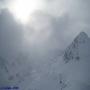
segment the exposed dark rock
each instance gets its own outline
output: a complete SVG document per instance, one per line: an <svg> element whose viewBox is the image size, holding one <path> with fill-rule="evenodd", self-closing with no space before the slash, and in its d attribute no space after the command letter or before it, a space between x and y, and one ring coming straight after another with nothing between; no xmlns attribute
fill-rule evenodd
<svg viewBox="0 0 90 90"><path fill-rule="evenodd" d="M85 43L88 42L89 38L87 34L85 32L81 32L74 40L68 48L67 47L64 53L63 58L65 62L66 63L67 63L71 60L78 60L76 61L80 60L79 49L79 47L80 45Z"/></svg>

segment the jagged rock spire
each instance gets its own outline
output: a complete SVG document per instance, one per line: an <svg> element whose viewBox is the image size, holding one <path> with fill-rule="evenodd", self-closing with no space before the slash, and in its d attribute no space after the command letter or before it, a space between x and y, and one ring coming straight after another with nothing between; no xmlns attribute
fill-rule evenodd
<svg viewBox="0 0 90 90"><path fill-rule="evenodd" d="M74 60L79 60L80 59L79 52L79 45L83 44L87 42L89 38L87 34L85 32L81 32L74 40L71 44L72 45L68 45L70 46L65 50L63 58L65 62L66 63L67 63L71 60L76 59Z"/></svg>

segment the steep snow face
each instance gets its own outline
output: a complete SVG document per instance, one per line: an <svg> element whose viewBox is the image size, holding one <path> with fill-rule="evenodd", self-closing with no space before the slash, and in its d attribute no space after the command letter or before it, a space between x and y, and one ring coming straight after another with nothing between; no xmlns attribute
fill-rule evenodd
<svg viewBox="0 0 90 90"><path fill-rule="evenodd" d="M90 90L90 39L86 33L82 32L74 39L74 41L70 44L69 48L68 46L64 52L59 50L55 50L54 52L50 52L40 60L38 60L37 58L36 63L32 64L30 61L30 57L27 56L29 55L25 55L23 56L22 54L18 55L18 57L13 60L6 62L8 60L2 60L4 59L0 58L0 64L5 64L2 66L0 65L0 70L2 71L0 74L1 75L0 80L2 78L6 78L3 80L6 80L8 82L5 84L10 83L7 85L14 85L18 86L20 90ZM1 83L0 84L0 85L4 83L5 82ZM2 75L3 73L5 76Z"/></svg>
<svg viewBox="0 0 90 90"><path fill-rule="evenodd" d="M85 32L81 32L74 40L71 44L65 51L63 58L65 62L66 63L67 63L71 60L80 60L81 57L80 56L81 53L84 53L85 56L85 53L88 55L89 52L88 52L90 48L89 46L90 44L90 40L88 36ZM83 50L83 51L82 52L82 50ZM85 52L85 51L86 51L87 52Z"/></svg>
<svg viewBox="0 0 90 90"><path fill-rule="evenodd" d="M85 90L83 89L88 90L90 90L90 39L87 35L86 33L82 32L74 39L74 40L71 44L65 51L63 56L63 60L65 64L63 67L65 68L61 71L66 75L66 76L69 81L69 87L64 90Z"/></svg>

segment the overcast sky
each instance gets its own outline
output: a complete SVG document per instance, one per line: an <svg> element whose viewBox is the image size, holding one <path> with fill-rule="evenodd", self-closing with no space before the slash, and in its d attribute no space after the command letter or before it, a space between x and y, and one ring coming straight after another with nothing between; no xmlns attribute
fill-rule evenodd
<svg viewBox="0 0 90 90"><path fill-rule="evenodd" d="M82 31L85 31L90 37L90 0L40 0L44 3L44 7L40 10L36 10L33 14L32 12L31 17L27 25L25 25L21 23L17 20L16 19L12 13L8 10L9 4L12 0L0 0L0 57L4 58L7 62L7 59L11 64L12 65L17 65L11 68L8 64L8 66L12 73L9 75L14 75L12 74L16 73L18 77L18 75L19 69L21 70L20 75L22 76L20 79L23 77L22 74L27 72L27 66L29 66L33 68L33 72L32 73L33 77L31 78L40 80L40 75L37 73L42 73L41 81L42 82L38 84L37 80L36 83L36 87L40 84L42 88L44 85L45 89L46 90L48 90L45 88L48 88L49 84L47 83L52 83L50 88L52 88L55 90L52 86L55 86L56 80L54 83L51 79L54 77L47 77L48 75L46 74L49 70L50 74L52 62L56 62L54 64L56 68L55 70L57 71L61 69L59 68L57 69L58 66L57 65L60 65L60 62L57 63L57 61L52 58L58 56L57 55L57 54L61 54L71 43L78 34ZM24 87L31 86L27 84L30 84L31 80L31 79L25 80L29 81L25 84L22 86ZM81 71L85 74L83 71L84 70L82 67L82 71L80 68L80 72ZM75 63L75 69L72 71L74 71L77 69ZM31 71L29 67L28 71L31 73L32 69ZM78 70L79 75L81 75L80 78L82 76L79 71ZM71 74L73 78L73 76L75 72L72 74ZM26 74L24 74L24 76L29 76ZM12 60L12 62L14 61L16 63L11 63ZM35 84L33 84L32 87L34 86L35 88ZM68 69L66 70L70 72L71 68L69 71ZM41 83L44 82L45 79L46 83ZM11 76L10 78L12 79L13 77ZM17 72L12 72L16 70L16 71ZM15 77L14 81L16 79ZM21 89L24 90L26 89ZM29 56L29 60L28 58Z"/></svg>
<svg viewBox="0 0 90 90"><path fill-rule="evenodd" d="M32 14L32 18L30 22L27 26L20 25L20 23L16 22L15 18L13 16L8 10L7 8L9 3L10 3L10 0L0 0L0 6L1 10L0 17L0 38L1 36L0 42L2 42L2 44L1 48L3 47L2 51L6 53L7 52L3 50L5 49L6 50L11 49L12 51L11 47L18 48L17 45L21 45L18 43L21 41L23 41L26 47L30 46L30 45L34 47L34 46L38 48L36 49L43 51L43 52L50 49L50 50L56 48L63 49L61 48L65 49L79 33L79 32L84 31L88 32L88 36L90 32L90 13L89 9L90 5L89 6L90 2L89 0L52 0L43 0L41 1L45 4L43 9L40 12L39 10ZM1 8L3 7L4 9Z"/></svg>

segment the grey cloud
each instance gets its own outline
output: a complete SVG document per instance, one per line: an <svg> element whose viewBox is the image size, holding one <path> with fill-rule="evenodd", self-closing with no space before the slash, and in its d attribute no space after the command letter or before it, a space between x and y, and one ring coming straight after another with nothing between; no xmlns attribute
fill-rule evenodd
<svg viewBox="0 0 90 90"><path fill-rule="evenodd" d="M89 31L85 29L87 28L88 29L89 29L87 23L85 22L86 18L78 18L80 17L76 15L76 16L71 14L67 12L58 17L53 16L50 14L48 14L44 12L44 13L41 11L42 12L38 11L36 13L35 12L33 17L35 21L34 22L34 23L31 22L31 26L33 24L34 26L33 25L34 30L36 28L36 29L38 28L40 30L41 29L45 30L46 34L49 30L50 31L50 35L46 40L44 44L44 40L46 39L43 38L45 34L45 33L41 33L43 31L41 30L40 32L40 34L37 35L35 43L36 42L39 44L36 46L40 47L39 49L40 51L42 45L42 49L44 47L46 51L46 48L48 48L48 50L52 48L52 49L57 48L62 49L60 48L64 49L71 41L72 43L72 41L80 32L84 30L85 31ZM41 40L41 43L39 43L39 40ZM43 26L44 23L44 28ZM37 26L37 28L35 27ZM37 30L35 30L37 31L39 31Z"/></svg>
<svg viewBox="0 0 90 90"><path fill-rule="evenodd" d="M12 15L7 11L9 10L3 10L1 14L0 15L0 55L3 55L1 56L6 57L7 56L8 58L8 54L10 57L10 53L12 55L17 51L15 50L19 50L21 46L22 36L22 31L23 33L22 29L23 30L21 26L22 25L17 24L17 23L14 19Z"/></svg>
<svg viewBox="0 0 90 90"><path fill-rule="evenodd" d="M52 8L53 5L51 5L49 11L51 11L47 15L48 11L44 13L40 12L39 11L35 13L33 17L36 20L30 23L32 24L29 24L29 27L24 28L25 30L29 32L29 33L25 35L28 36L28 40L30 40L31 36L34 37L31 39L35 41L35 43L33 44L28 42L24 42L24 48L26 55L28 52L28 54L30 61L34 62L34 66L32 63L33 68L37 70L37 72L39 71L43 72L43 75L48 71L51 58L53 58L57 53L55 52L63 49L63 50L68 46L77 35L77 34L83 30L89 33L90 33L90 28L89 24L90 20L88 9L89 7L88 3L90 2L88 0L87 3L83 3L86 1L81 0L75 1L68 0L71 2L69 2L66 4L71 3L67 6L65 6L69 9L66 11L61 15L57 17L56 13L57 15L60 11L58 6L56 9L57 9L57 14ZM23 27L15 21L12 15L6 10L4 10L0 15L0 54L1 56L6 58L10 57L12 58L17 54L21 56L18 52L21 51L22 47L23 37L25 33L23 33ZM86 86L85 86L87 90L90 88L87 84ZM48 32L50 32L49 36L47 37L46 37ZM60 0L57 0L56 3L60 2ZM39 74L34 77L38 78ZM48 3L53 2L51 1L46 2ZM45 79L43 77L43 83ZM22 61L22 57L20 60ZM55 1L53 0L53 1L54 3ZM54 15L51 14L55 13L54 14ZM37 32L39 33L34 33ZM49 5L51 4L47 4Z"/></svg>
<svg viewBox="0 0 90 90"><path fill-rule="evenodd" d="M9 3L11 3L9 2L13 0L0 0L0 10L7 8Z"/></svg>

